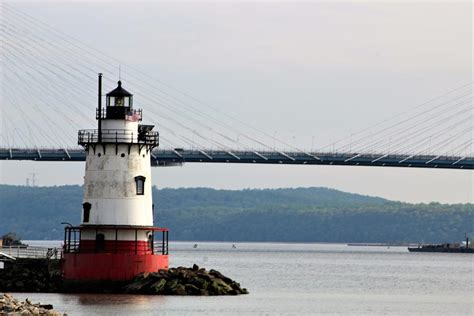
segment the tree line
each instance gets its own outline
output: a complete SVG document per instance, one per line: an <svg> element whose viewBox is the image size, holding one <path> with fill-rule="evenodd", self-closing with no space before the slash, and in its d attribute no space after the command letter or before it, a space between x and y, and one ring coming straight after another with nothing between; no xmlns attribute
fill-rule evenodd
<svg viewBox="0 0 474 316"><path fill-rule="evenodd" d="M466 232L473 232L474 204L414 204L390 201L385 199L354 194L326 188L219 190L206 188L160 189L153 188L154 214L155 225L170 228L170 240L207 241L264 241L287 242L401 243L414 242L451 242L460 241ZM22 186L0 185L0 234L14 231L24 239L55 240L63 238L62 221L80 225L83 192L81 186L29 187Z"/></svg>

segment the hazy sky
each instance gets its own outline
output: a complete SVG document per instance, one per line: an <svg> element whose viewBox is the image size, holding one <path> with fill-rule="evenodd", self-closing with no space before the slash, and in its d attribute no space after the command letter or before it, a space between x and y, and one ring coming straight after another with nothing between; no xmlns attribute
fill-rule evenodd
<svg viewBox="0 0 474 316"><path fill-rule="evenodd" d="M146 2L42 2L12 1L15 7L112 56L229 113L280 138L309 149L313 142L324 145L417 105L449 90L472 81L472 2L436 1L432 2L376 1L240 2L236 1ZM154 168L153 181L159 187L261 188L323 186L364 194L411 202L473 202L473 171L384 168L317 166L280 166L189 164L176 168ZM84 163L1 162L1 183L23 184L30 173L36 171L39 185L82 184Z"/></svg>

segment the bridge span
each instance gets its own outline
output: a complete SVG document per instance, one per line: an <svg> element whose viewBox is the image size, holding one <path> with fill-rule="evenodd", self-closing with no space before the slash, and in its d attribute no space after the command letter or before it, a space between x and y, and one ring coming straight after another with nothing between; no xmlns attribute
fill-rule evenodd
<svg viewBox="0 0 474 316"><path fill-rule="evenodd" d="M388 167L426 168L474 170L474 157L466 156L415 155L377 154L302 152L264 151L240 151L177 149L172 150L166 149L156 149L152 151L151 166L175 166L187 163L232 163L265 164L306 165L322 165ZM32 149L10 148L0 148L0 160L58 161L85 161L85 151L81 149Z"/></svg>

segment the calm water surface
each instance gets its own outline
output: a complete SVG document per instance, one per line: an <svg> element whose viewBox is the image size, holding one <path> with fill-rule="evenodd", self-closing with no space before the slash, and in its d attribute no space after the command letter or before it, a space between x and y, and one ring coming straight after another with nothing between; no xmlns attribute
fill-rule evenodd
<svg viewBox="0 0 474 316"><path fill-rule="evenodd" d="M82 294L78 295L21 293L15 296L53 304L56 309L72 315L284 315L474 315L474 254L409 253L404 247L364 247L333 244L234 243L237 248L232 248L232 243L198 243L198 248L193 248L194 243L170 243L171 266L191 266L194 262L203 267L216 269L236 280L249 290L251 294L234 297L177 297L163 296ZM45 242L30 242L30 245L41 245Z"/></svg>

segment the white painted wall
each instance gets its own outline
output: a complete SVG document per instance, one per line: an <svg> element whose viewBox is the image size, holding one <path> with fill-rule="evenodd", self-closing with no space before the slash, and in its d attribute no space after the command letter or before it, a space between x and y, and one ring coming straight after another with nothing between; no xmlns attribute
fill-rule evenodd
<svg viewBox="0 0 474 316"><path fill-rule="evenodd" d="M135 240L135 231L129 230L122 230L118 229L117 232L117 240L124 241L122 240L131 241ZM98 229L97 234L104 234L105 241L115 240L116 236L115 235L115 230L107 229ZM81 240L96 240L96 234L96 230L89 230L83 229L81 232ZM138 230L137 233L137 241L148 241L148 236L152 234L152 231Z"/></svg>
<svg viewBox="0 0 474 316"><path fill-rule="evenodd" d="M129 121L125 120L115 120L107 119L102 121L102 140L105 141L115 142L116 139L123 142L137 142L138 136L138 122Z"/></svg>
<svg viewBox="0 0 474 316"><path fill-rule="evenodd" d="M89 222L85 223L82 212L82 224L105 225L130 225L153 226L152 197L151 189L152 185L151 176L150 154L144 147L139 153L139 145L132 145L128 154L128 145L118 145L117 154L115 144L108 144L104 145L97 145L95 153L91 146L87 152L86 163L86 168L84 180L84 197L83 202L91 203ZM142 176L146 177L144 188L144 195L137 195L135 177Z"/></svg>
<svg viewBox="0 0 474 316"><path fill-rule="evenodd" d="M103 131L109 129L123 129L132 131L137 132L138 130L138 122L130 121L119 119L106 119L102 120L102 129Z"/></svg>

